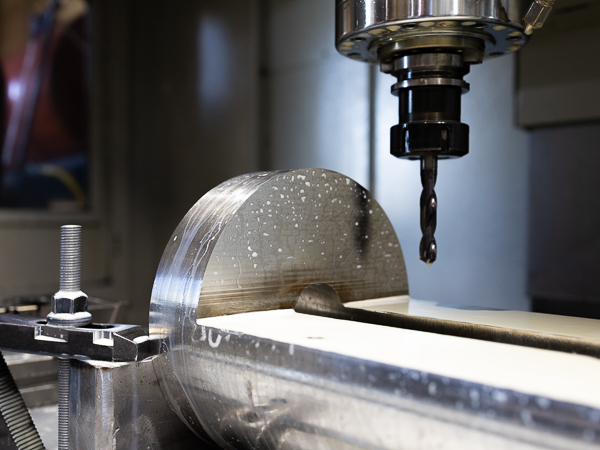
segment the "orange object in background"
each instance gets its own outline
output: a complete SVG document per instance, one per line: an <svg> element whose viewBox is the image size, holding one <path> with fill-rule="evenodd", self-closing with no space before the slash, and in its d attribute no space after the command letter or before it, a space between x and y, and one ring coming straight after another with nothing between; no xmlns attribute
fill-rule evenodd
<svg viewBox="0 0 600 450"><path fill-rule="evenodd" d="M68 14L57 8L57 2L50 2L42 16L33 16L29 39L26 44L2 56L2 68L4 75L5 129L2 154L2 194L0 198L0 206L80 210L85 207L87 195L88 86L86 73L87 43L85 8L81 8L81 2L74 1L66 4L68 8L79 5L78 12Z"/></svg>

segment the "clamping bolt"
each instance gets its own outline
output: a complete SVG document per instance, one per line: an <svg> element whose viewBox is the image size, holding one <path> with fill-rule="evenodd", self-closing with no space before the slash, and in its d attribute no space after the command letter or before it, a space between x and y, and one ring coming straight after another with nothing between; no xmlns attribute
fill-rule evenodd
<svg viewBox="0 0 600 450"><path fill-rule="evenodd" d="M47 317L47 324L64 327L78 327L88 325L91 321L91 315L87 310L87 295L81 291L81 225L63 225L61 229L60 266L60 279L59 290L52 299L52 310ZM69 426L70 400L70 360L65 358L59 358L59 373L58 438L59 450L69 450L70 446Z"/></svg>
<svg viewBox="0 0 600 450"><path fill-rule="evenodd" d="M77 225L63 225L61 229L60 283L59 291L54 296L52 300L52 312L47 315L48 324L66 326L84 326L91 322L91 315L87 310L87 295L81 291L81 226Z"/></svg>

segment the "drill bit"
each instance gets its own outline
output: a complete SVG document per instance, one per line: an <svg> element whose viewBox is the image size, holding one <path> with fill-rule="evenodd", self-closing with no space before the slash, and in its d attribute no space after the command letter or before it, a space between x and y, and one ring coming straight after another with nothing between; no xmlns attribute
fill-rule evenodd
<svg viewBox="0 0 600 450"><path fill-rule="evenodd" d="M437 252L437 245L434 236L437 220L437 198L434 189L437 176L437 156L430 155L421 157L421 179L423 190L420 199L421 216L420 217L420 224L423 235L420 244L420 259L430 266L436 260Z"/></svg>

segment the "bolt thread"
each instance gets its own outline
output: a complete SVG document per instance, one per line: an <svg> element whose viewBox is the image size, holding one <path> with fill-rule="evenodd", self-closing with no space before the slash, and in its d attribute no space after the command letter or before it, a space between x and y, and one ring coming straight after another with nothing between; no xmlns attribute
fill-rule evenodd
<svg viewBox="0 0 600 450"><path fill-rule="evenodd" d="M59 450L69 450L69 400L70 378L70 359L59 358L58 375L58 446Z"/></svg>
<svg viewBox="0 0 600 450"><path fill-rule="evenodd" d="M61 245L60 268L60 290L74 292L81 290L81 226L77 225L65 225L61 227Z"/></svg>
<svg viewBox="0 0 600 450"><path fill-rule="evenodd" d="M4 421L10 435L11 442L15 444L17 449L43 450L45 448L17 387L1 352L0 353L0 416Z"/></svg>

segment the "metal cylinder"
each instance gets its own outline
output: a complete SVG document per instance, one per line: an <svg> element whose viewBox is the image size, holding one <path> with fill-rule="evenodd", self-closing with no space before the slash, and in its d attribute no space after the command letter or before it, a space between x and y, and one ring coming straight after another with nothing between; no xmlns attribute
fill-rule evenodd
<svg viewBox="0 0 600 450"><path fill-rule="evenodd" d="M402 47L415 47L415 39L422 41L424 36L447 37L472 37L480 39L485 43L485 56L496 56L517 50L527 42L522 19L530 3L526 0L388 0L338 0L336 6L336 47L342 54L358 60L377 62L381 60L380 49L393 42ZM424 42L417 42L416 46L423 48Z"/></svg>
<svg viewBox="0 0 600 450"><path fill-rule="evenodd" d="M392 92L399 97L399 125L392 128L391 153L397 157L415 159L425 156L434 156L442 158L459 157L469 153L469 127L461 122L461 94L469 90L469 85L462 79L469 71L469 66L464 60L463 55L456 53L430 53L426 52L406 55L395 60L391 65L390 72L399 79L392 88Z"/></svg>

